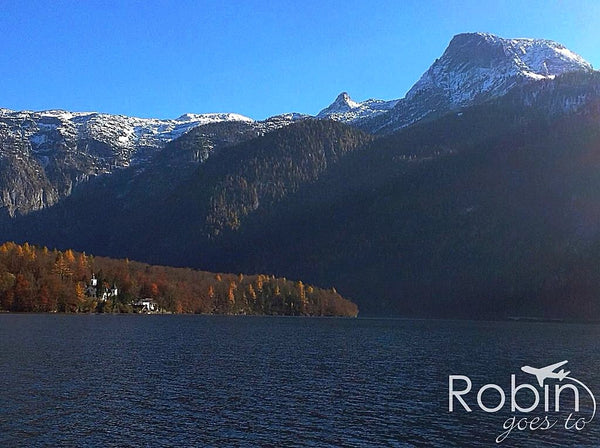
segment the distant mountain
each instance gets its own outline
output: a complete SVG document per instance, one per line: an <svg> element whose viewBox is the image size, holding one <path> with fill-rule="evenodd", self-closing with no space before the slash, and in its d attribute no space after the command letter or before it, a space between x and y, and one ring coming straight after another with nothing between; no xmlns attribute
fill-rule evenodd
<svg viewBox="0 0 600 448"><path fill-rule="evenodd" d="M75 187L98 175L113 173L117 170L132 166L143 169L157 152L169 142L198 127L233 123L242 123L256 131L255 136L286 125L304 117L298 114L284 114L264 121L258 122L238 114L186 114L174 120L149 119L94 113L69 112L57 110L36 112L0 109L0 214L12 216L23 214L49 206L70 195ZM205 145L200 161L204 161L213 148Z"/></svg>
<svg viewBox="0 0 600 448"><path fill-rule="evenodd" d="M164 144L182 135L194 127L206 124L233 121L254 122L250 118L237 114L185 114L176 119L169 120L151 119L96 113L74 112L55 110L35 112L25 111L10 111L2 108L0 115L1 136L3 140L8 137L18 138L31 146L31 151L43 166L48 163L49 157L62 146L77 145L72 149L84 150L98 161L98 170L109 170L112 166L119 167L142 163L148 155L148 151L162 148Z"/></svg>
<svg viewBox="0 0 600 448"><path fill-rule="evenodd" d="M340 94L334 103L319 113L318 118L326 117L353 125L373 133L388 134L423 119L439 117L451 111L478 104L506 95L511 89L541 80L550 80L559 75L571 72L590 73L593 67L581 57L560 44L549 40L533 39L506 39L487 33L466 33L454 36L443 55L433 63L402 99L392 101L370 100L360 103L352 101L346 93Z"/></svg>
<svg viewBox="0 0 600 448"><path fill-rule="evenodd" d="M76 187L99 175L109 175L128 167L135 168L125 172L135 177L151 165L154 174L172 165L173 158L186 161L186 170L190 170L207 159L214 149L211 137L202 132L203 142L192 151L195 155L176 155L171 151L154 158L168 143L199 127L210 126L211 131L220 126L234 133L239 131L247 140L309 117L301 114L282 114L263 121L256 121L238 114L186 114L171 120L146 119L115 115L54 110L37 112L0 109L0 214L11 217L51 206L71 194ZM486 33L468 33L455 36L444 53L401 100L386 101L370 99L363 102L355 102L343 91L331 105L320 112L316 118L337 120L374 134L388 134L422 120L431 120L453 111L499 98L531 84L546 83L563 74L592 72L591 65L562 45L548 40L520 39L505 39ZM572 109L585 102L583 98L571 97L563 107ZM225 136L219 131L217 141L234 143L241 140L233 135ZM228 127L233 122L241 124Z"/></svg>

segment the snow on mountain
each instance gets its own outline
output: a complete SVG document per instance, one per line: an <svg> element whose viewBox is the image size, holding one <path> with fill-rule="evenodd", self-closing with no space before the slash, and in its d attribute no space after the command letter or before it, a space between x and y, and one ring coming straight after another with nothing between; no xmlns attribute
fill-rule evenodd
<svg viewBox="0 0 600 448"><path fill-rule="evenodd" d="M317 114L316 118L322 119L327 118L346 123L353 124L359 123L363 119L379 115L390 110L396 105L398 100L386 101L374 99L370 99L363 102L356 102L351 99L347 92L342 92L331 105L321 111Z"/></svg>
<svg viewBox="0 0 600 448"><path fill-rule="evenodd" d="M258 136L309 117L297 113L282 114L259 122L238 114L185 114L175 119L166 120L131 117L90 112L71 112L62 110L32 111L16 111L0 108L0 217L4 210L11 216L40 209L70 195L75 186L100 174L111 173L120 168L135 166L135 172L143 171L153 157L169 142L185 134L190 137L191 145L201 142L201 148L192 148L193 155L181 154L183 163L201 163L218 147ZM509 92L523 93L515 101L534 103L541 101L532 86L551 87L564 82L566 73L585 76L596 73L588 62L559 43L547 40L525 39L506 39L485 33L467 33L454 36L442 56L434 62L402 99L389 101L371 99L361 102L354 101L343 91L331 105L321 111L315 118L328 118L344 122L373 133L390 133L423 119L436 117L466 107L505 96ZM572 110L585 103L590 96L586 86L575 86L568 91L557 88L557 94L548 101L552 110ZM193 134L188 132L199 127Z"/></svg>
<svg viewBox="0 0 600 448"><path fill-rule="evenodd" d="M318 114L317 118L330 118L348 123L372 132L388 133L409 125L428 116L441 114L503 96L514 87L542 80L549 80L569 72L590 72L594 70L587 61L561 44L550 40L532 39L506 39L487 33L465 33L454 36L443 55L433 63L402 99L393 101L369 100L362 103L353 102L345 92L339 95L335 102Z"/></svg>
<svg viewBox="0 0 600 448"><path fill-rule="evenodd" d="M90 112L72 112L61 110L51 110L35 112L29 111L13 111L4 108L0 112L0 121L4 130L3 134L13 132L16 138L28 140L34 153L44 153L55 149L57 142L61 140L71 141L93 141L110 147L116 156L115 164L125 166L140 162L149 149L157 149L195 127L211 123L234 121L254 122L250 118L237 114L186 114L174 119L167 120L140 118Z"/></svg>
<svg viewBox="0 0 600 448"><path fill-rule="evenodd" d="M176 121L187 122L196 122L200 125L224 121L242 121L253 122L254 120L248 117L239 114L233 113L218 113L198 114L194 114L188 113L182 115L176 119Z"/></svg>
<svg viewBox="0 0 600 448"><path fill-rule="evenodd" d="M117 169L135 165L143 167L146 162L169 142L199 126L231 122L256 123L249 118L236 114L187 114L172 120L149 119L88 112L71 112L62 110L30 111L14 111L2 108L0 112L0 215L6 214L13 216L18 213L22 214L48 206L71 194L75 186L100 174L112 173Z"/></svg>
<svg viewBox="0 0 600 448"><path fill-rule="evenodd" d="M520 82L533 80L552 79L564 73L576 71L593 71L592 66L580 56L570 51L561 44L548 40L524 39L504 39L488 33L467 33L454 36L444 53L409 91L406 96L407 100L415 99L421 95L435 91L445 96L453 107L466 106L481 98L502 96L511 88Z"/></svg>
<svg viewBox="0 0 600 448"><path fill-rule="evenodd" d="M147 168L155 156L159 154L166 144L188 133L193 129L199 129L192 141L201 140L198 158L191 157L187 154L170 154L184 165L202 163L211 154L214 148L226 146L228 140L233 142L255 137L306 118L305 115L293 113L279 115L263 121L255 121L242 115L231 113L199 114L185 114L175 119L166 120L132 117L91 112L73 112L62 110L30 111L15 111L2 108L0 112L0 217L5 213L9 215L24 214L52 205L64 197L69 196L77 185L101 174L109 174L120 168L135 167L131 174L136 175Z"/></svg>

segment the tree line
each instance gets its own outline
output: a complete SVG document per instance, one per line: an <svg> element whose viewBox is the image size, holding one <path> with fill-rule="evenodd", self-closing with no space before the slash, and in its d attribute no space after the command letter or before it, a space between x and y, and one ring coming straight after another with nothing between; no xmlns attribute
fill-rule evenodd
<svg viewBox="0 0 600 448"><path fill-rule="evenodd" d="M334 288L324 289L305 284L301 281L293 281L268 275L218 274L190 269L155 266L133 261L91 256L71 250L61 251L31 245L6 242L0 246L0 310L21 312L133 312L135 300L152 298L162 311L178 313L232 314L300 315L317 316L356 316L358 312L356 305L340 296ZM103 293L117 287L118 293L103 301ZM93 275L97 280L96 294L91 294L89 287Z"/></svg>

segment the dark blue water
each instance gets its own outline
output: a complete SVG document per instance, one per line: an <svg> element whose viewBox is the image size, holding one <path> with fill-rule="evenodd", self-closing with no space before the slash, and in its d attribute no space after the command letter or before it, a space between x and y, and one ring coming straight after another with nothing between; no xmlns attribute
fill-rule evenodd
<svg viewBox="0 0 600 448"><path fill-rule="evenodd" d="M448 413L448 374L467 374L479 386L493 381L510 392L510 373L518 373L522 365L544 366L568 358L570 371L600 395L600 326L539 323L506 323L398 320L180 316L84 315L0 315L0 446L116 446L313 446L317 447L493 446L511 409L493 414L477 410ZM581 431L567 431L561 427L542 432L515 431L499 446L600 446L600 416Z"/></svg>

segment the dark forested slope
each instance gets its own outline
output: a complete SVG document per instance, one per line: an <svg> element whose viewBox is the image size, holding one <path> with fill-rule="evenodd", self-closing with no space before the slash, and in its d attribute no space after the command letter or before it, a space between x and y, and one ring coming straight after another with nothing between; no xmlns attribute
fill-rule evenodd
<svg viewBox="0 0 600 448"><path fill-rule="evenodd" d="M505 103L470 109L375 142L365 150L349 155L317 182L301 190L281 205L254 215L240 231L227 233L210 252L199 253L195 263L271 272L302 277L318 283L326 280L338 284L342 292L357 299L364 313L428 316L496 317L529 316L552 318L600 318L600 278L597 268L600 257L600 115L596 102L574 114L554 118Z"/></svg>
<svg viewBox="0 0 600 448"><path fill-rule="evenodd" d="M200 153L205 140L182 140L157 155L155 172L136 186L123 182L119 188L106 188L100 181L89 184L50 209L10 221L4 234L11 238L158 263L232 272L267 272L325 286L336 285L341 293L356 300L365 314L490 318L518 316L600 319L598 263L600 259L600 165L600 76L596 72L571 74L517 88L502 98L419 123L392 135L376 139L353 128L330 121L306 120L252 139L224 147L193 169L179 170L174 160Z"/></svg>

